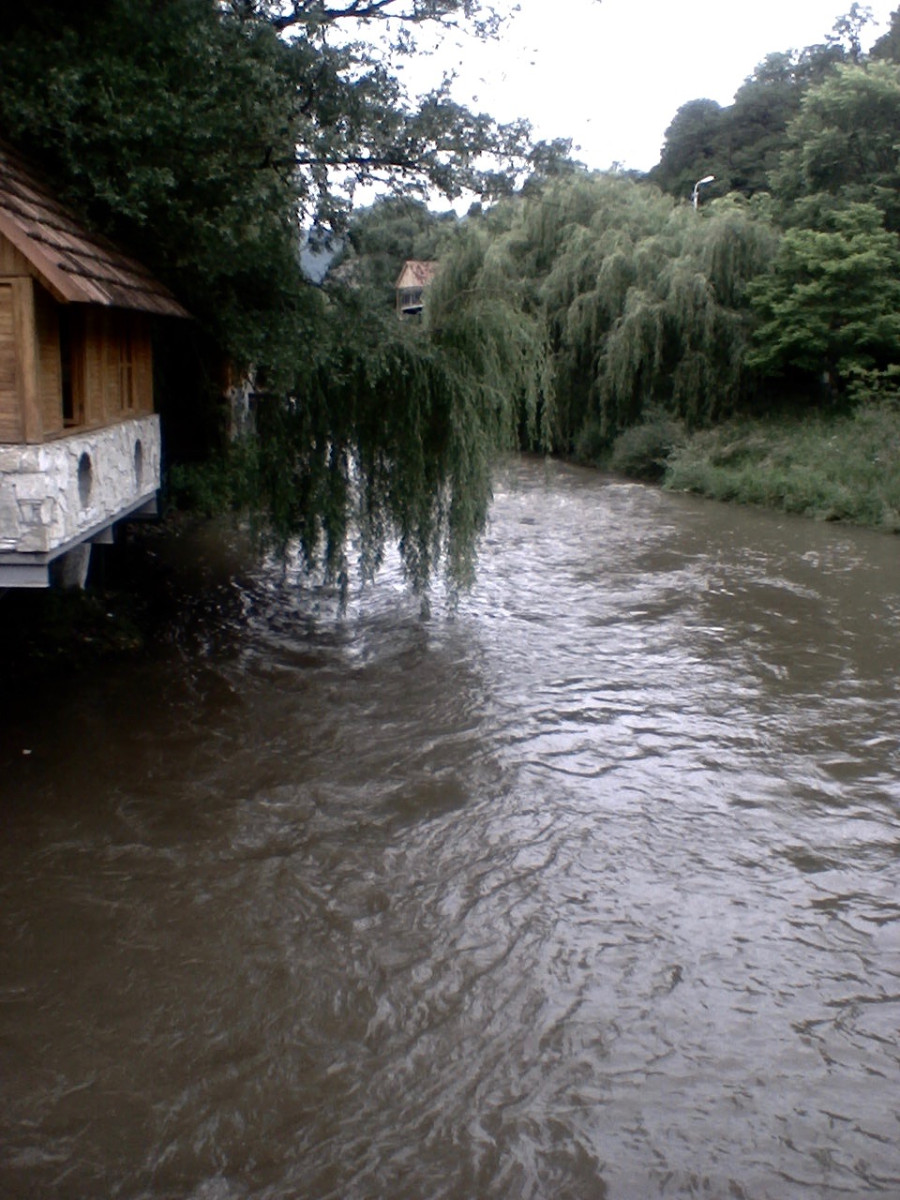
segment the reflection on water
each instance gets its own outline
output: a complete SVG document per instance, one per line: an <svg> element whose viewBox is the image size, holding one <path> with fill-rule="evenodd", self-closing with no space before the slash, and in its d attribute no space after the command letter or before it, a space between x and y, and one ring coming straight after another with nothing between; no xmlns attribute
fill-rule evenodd
<svg viewBox="0 0 900 1200"><path fill-rule="evenodd" d="M323 593L264 570L241 594L245 616L223 637L165 646L151 659L12 707L0 738L3 795L0 1194L21 1197L359 1198L826 1197L900 1194L900 946L898 730L900 567L893 539L671 496L563 467L523 461L500 481L475 591L424 622L391 571L341 619Z"/></svg>

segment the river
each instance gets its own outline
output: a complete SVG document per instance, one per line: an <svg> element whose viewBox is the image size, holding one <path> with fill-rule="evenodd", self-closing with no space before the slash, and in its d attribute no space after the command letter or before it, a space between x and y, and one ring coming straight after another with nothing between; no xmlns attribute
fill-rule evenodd
<svg viewBox="0 0 900 1200"><path fill-rule="evenodd" d="M0 742L2 946L0 992L0 1196L137 1200L643 1200L655 1196L788 1200L900 1195L900 543L888 536L676 496L562 465L522 459L500 476L475 588L452 609L439 594L425 619L392 565L340 615L329 592L267 566L228 586L225 600L144 655L7 702Z"/></svg>

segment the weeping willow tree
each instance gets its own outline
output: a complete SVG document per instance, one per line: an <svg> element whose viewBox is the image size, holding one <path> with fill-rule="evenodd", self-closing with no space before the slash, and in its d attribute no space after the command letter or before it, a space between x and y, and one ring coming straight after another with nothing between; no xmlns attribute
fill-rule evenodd
<svg viewBox="0 0 900 1200"><path fill-rule="evenodd" d="M558 445L565 451L574 449L589 430L594 441L609 444L621 431L660 411L696 426L715 421L742 399L748 389L744 362L753 320L746 294L747 283L768 266L778 237L758 206L733 198L716 202L699 215L647 183L613 175L583 173L559 181L522 203L499 237L497 252L519 276L524 303L542 320L552 356Z"/></svg>
<svg viewBox="0 0 900 1200"><path fill-rule="evenodd" d="M387 542L397 539L409 583L422 593L440 563L455 587L471 582L478 539L489 512L492 472L500 452L516 447L523 426L538 440L548 425L546 406L551 393L543 328L523 307L519 289L507 277L485 227L461 229L428 293L423 323L405 322L367 303L366 294L351 287L333 287L328 300L327 338L320 338L289 399L260 404L254 435L239 450L247 489L242 499L259 507L265 530L281 548L296 538L306 565L323 564L327 575L345 590L352 572L351 547L357 547L357 568L368 579L379 569Z"/></svg>
<svg viewBox="0 0 900 1200"><path fill-rule="evenodd" d="M578 205L566 199L564 183L545 199L566 223L557 237L558 248L540 288L540 298L554 351L556 366L558 429L561 444L571 449L587 421L599 410L602 380L600 366L606 341L625 308L628 295L636 280L636 256L650 235L663 228L674 202L653 188L620 177L597 175L577 181Z"/></svg>
<svg viewBox="0 0 900 1200"><path fill-rule="evenodd" d="M744 362L754 322L746 300L747 283L768 267L778 239L772 227L733 199L712 205L702 219L685 205L670 212L663 229L635 247L634 280L626 292L624 307L611 329L598 360L599 416L604 429L613 433L639 421L648 409L658 408L694 426L713 423L732 410L746 395L747 374Z"/></svg>

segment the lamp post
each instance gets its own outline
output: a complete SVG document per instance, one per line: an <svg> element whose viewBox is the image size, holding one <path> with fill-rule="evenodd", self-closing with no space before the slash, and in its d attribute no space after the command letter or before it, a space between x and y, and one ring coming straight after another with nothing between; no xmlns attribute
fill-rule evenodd
<svg viewBox="0 0 900 1200"><path fill-rule="evenodd" d="M700 190L701 186L711 183L715 180L715 175L709 174L698 180L693 187L692 196L692 202L695 212L698 208Z"/></svg>

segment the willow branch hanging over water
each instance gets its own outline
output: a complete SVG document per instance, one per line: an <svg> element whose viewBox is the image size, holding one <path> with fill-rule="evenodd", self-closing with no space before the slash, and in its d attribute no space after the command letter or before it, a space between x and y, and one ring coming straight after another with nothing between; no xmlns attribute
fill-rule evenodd
<svg viewBox="0 0 900 1200"><path fill-rule="evenodd" d="M306 566L324 565L327 576L346 589L353 567L352 552L363 578L370 578L379 567L388 541L396 538L408 579L416 592L424 591L440 562L453 585L466 586L472 579L478 538L484 528L490 503L492 469L501 453L517 446L520 427L539 439L547 425L544 399L549 393L546 348L539 323L524 312L515 293L491 278L488 237L471 228L461 233L431 289L423 325L399 322L393 314L373 309L354 289L338 288L331 295L326 338L316 347L288 402L261 403L255 437L242 447L247 502L253 502L271 541L283 551L296 538Z"/></svg>

